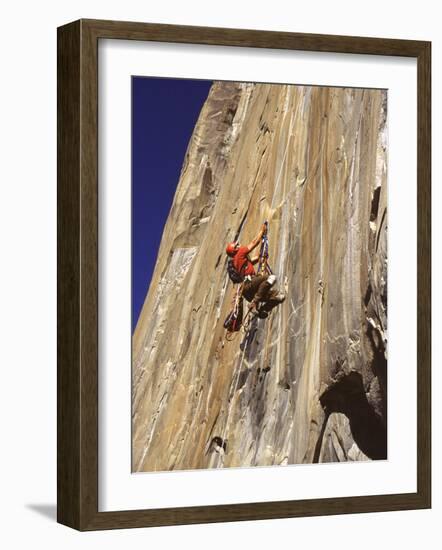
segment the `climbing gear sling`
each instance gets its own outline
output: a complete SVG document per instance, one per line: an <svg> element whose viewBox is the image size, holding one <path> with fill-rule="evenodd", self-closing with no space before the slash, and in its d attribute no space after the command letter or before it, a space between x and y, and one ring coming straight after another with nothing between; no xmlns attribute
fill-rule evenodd
<svg viewBox="0 0 442 550"><path fill-rule="evenodd" d="M235 333L239 331L242 325L243 315L243 300L242 296L243 284L241 284L236 290L232 306L232 309L226 318L224 322L224 327L227 331L226 339L229 340L233 339L232 337Z"/></svg>
<svg viewBox="0 0 442 550"><path fill-rule="evenodd" d="M266 230L262 237L261 242L259 257L257 273L259 275L266 275L264 274L270 275L273 273L268 263L269 254L268 249L269 251L268 234L268 222L265 220L264 225L266 226Z"/></svg>

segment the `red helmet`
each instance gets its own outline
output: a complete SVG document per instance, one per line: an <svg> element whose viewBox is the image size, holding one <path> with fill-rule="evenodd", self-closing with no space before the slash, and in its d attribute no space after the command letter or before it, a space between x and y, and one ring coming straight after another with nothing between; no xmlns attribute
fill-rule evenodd
<svg viewBox="0 0 442 550"><path fill-rule="evenodd" d="M234 256L236 252L238 247L238 243L236 242L229 242L226 247L226 254L232 257Z"/></svg>

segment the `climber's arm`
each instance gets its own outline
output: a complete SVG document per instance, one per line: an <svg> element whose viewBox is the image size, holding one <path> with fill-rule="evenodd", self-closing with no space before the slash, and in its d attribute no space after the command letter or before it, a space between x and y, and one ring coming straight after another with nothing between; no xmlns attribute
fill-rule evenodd
<svg viewBox="0 0 442 550"><path fill-rule="evenodd" d="M248 253L250 253L253 249L257 247L267 229L266 223L265 225L264 223L260 231L256 237L247 245Z"/></svg>

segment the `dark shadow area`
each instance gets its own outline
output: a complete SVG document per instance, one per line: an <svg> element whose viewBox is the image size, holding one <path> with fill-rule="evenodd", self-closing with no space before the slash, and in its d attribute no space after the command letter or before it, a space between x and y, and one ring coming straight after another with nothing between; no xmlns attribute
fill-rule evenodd
<svg viewBox="0 0 442 550"><path fill-rule="evenodd" d="M262 369L258 368L257 372L258 376L258 382L261 383L265 380L266 376L271 369L271 368L268 364L268 366Z"/></svg>
<svg viewBox="0 0 442 550"><path fill-rule="evenodd" d="M378 378L382 399L382 412L386 424L387 420L387 365L385 345L381 333L369 323L367 323L367 335L372 348L373 356L371 363L372 373Z"/></svg>
<svg viewBox="0 0 442 550"><path fill-rule="evenodd" d="M312 463L319 463L319 459L323 441L325 431L329 416L329 415L326 411L322 425L320 434L317 441L314 452Z"/></svg>
<svg viewBox="0 0 442 550"><path fill-rule="evenodd" d="M383 226L385 219L387 211L386 207L383 212L383 213L380 224L378 230L377 234L375 251L376 253L378 249L379 241L381 234L381 230Z"/></svg>
<svg viewBox="0 0 442 550"><path fill-rule="evenodd" d="M214 451L219 453L221 448L225 453L227 449L227 440L225 440L219 436L214 436L211 440L207 449L206 454L214 452Z"/></svg>
<svg viewBox="0 0 442 550"><path fill-rule="evenodd" d="M372 287L370 282L369 281L367 288L366 293L364 297L364 301L365 307L367 307L370 301L372 294Z"/></svg>
<svg viewBox="0 0 442 550"><path fill-rule="evenodd" d="M250 372L250 371L247 367L240 372L238 379L237 387L237 391L239 391L245 384L249 376Z"/></svg>
<svg viewBox="0 0 442 550"><path fill-rule="evenodd" d="M374 191L371 206L370 221L373 221L377 219L379 207L381 188L379 185Z"/></svg>
<svg viewBox="0 0 442 550"><path fill-rule="evenodd" d="M57 508L55 504L25 504L25 508L33 511L51 520L56 521L57 515Z"/></svg>
<svg viewBox="0 0 442 550"><path fill-rule="evenodd" d="M320 397L320 402L327 416L335 412L345 414L349 420L351 432L355 442L363 453L373 460L387 459L387 430L380 417L374 412L367 399L364 389L362 377L359 373L353 371L343 377L327 389ZM319 457L320 448L315 450L315 456ZM325 421L321 433L325 431Z"/></svg>

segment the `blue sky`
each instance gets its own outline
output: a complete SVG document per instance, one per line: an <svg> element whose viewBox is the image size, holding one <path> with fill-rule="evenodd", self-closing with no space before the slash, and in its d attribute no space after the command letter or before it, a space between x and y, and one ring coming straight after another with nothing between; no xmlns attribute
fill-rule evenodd
<svg viewBox="0 0 442 550"><path fill-rule="evenodd" d="M173 199L187 147L199 114L210 89L212 81L141 77L132 77L132 331L134 331L150 282L154 268L163 230Z"/></svg>

